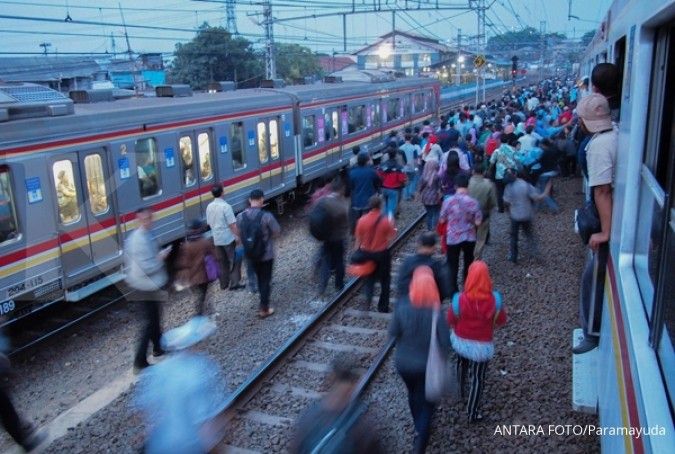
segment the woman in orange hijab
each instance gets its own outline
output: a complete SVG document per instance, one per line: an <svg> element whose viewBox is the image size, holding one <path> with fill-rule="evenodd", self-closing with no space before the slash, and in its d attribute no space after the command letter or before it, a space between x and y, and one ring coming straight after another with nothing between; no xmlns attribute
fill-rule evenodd
<svg viewBox="0 0 675 454"><path fill-rule="evenodd" d="M489 361L494 355L494 348L493 337L495 327L503 326L507 320L506 312L502 304L501 294L494 292L488 268L485 262L478 260L470 265L463 292L454 294L451 307L447 314L448 325L453 329L451 336L451 344L457 355L457 375L462 396L468 372L471 371L471 385L467 407L469 422L475 422L481 420L482 416L477 412L484 383L487 366Z"/></svg>
<svg viewBox="0 0 675 454"><path fill-rule="evenodd" d="M413 453L424 453L430 436L432 418L437 404L426 400L425 389L427 358L429 354L434 311L440 310L441 301L439 292L432 269L427 265L419 265L414 271L409 287L408 295L400 295L388 333L396 340L395 366L407 388L409 405L413 420L416 434L413 447ZM438 344L443 355L447 357L450 350L449 333L445 318L441 312L437 318L436 330Z"/></svg>

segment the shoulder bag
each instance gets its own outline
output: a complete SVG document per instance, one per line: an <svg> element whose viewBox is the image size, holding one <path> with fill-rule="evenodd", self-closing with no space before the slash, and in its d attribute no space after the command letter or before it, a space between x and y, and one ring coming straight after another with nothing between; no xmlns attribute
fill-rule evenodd
<svg viewBox="0 0 675 454"><path fill-rule="evenodd" d="M433 311L429 351L426 367L425 382L425 397L428 402L438 402L446 395L450 393L450 377L448 373L448 362L440 347L437 336L437 325L440 310Z"/></svg>

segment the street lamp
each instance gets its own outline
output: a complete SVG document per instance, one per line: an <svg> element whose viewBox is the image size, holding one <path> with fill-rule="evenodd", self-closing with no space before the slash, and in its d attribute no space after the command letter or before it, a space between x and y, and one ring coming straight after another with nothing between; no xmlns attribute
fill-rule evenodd
<svg viewBox="0 0 675 454"><path fill-rule="evenodd" d="M383 67L385 67L384 62L392 55L393 51L392 45L388 43L382 43L379 47L377 52Z"/></svg>
<svg viewBox="0 0 675 454"><path fill-rule="evenodd" d="M457 79L457 84L460 85L461 83L461 70L464 66L465 57L463 55L459 55L457 59L458 64L457 67L457 71L456 75Z"/></svg>

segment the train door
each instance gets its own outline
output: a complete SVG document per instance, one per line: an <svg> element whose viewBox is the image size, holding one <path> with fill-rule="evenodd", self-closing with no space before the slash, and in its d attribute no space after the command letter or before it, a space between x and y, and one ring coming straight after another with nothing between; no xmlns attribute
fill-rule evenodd
<svg viewBox="0 0 675 454"><path fill-rule="evenodd" d="M260 119L256 124L257 144L260 166L261 188L265 191L273 191L282 185L283 181L283 165L281 157L281 147L279 131L279 118Z"/></svg>
<svg viewBox="0 0 675 454"><path fill-rule="evenodd" d="M211 196L209 190L215 180L215 167L213 162L212 143L212 136L209 130L198 130L180 133L179 141L180 159L182 174L184 217L185 221L189 222L194 219L202 219L205 215L206 207L211 200Z"/></svg>
<svg viewBox="0 0 675 454"><path fill-rule="evenodd" d="M58 229L58 239L61 252L61 260L66 286L73 277L86 273L96 274L94 268L119 255L119 231L107 185L109 175L102 149L62 155L49 161L55 197Z"/></svg>

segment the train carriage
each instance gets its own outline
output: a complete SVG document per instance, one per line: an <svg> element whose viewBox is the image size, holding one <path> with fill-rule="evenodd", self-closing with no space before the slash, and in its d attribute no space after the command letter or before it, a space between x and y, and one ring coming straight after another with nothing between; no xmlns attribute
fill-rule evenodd
<svg viewBox="0 0 675 454"><path fill-rule="evenodd" d="M134 214L139 207L149 206L155 213L154 235L162 245L184 237L189 220L204 217L213 183L222 182L228 200L236 210L244 209L249 191L258 186L279 207L299 186L308 191L314 179L347 165L355 144L377 152L383 145L383 137L388 131L431 116L438 107L438 86L429 80L413 79L383 83L352 83L296 87L279 90L257 89L167 97L136 98L72 106L71 100L41 86L0 84L0 132L0 312L10 322L62 298L74 302L123 279L122 246L125 234L135 227ZM392 97L397 103L395 112L383 111Z"/></svg>
<svg viewBox="0 0 675 454"><path fill-rule="evenodd" d="M602 449L607 452L672 452L675 441L673 421L675 401L675 354L672 349L675 336L675 208L675 103L675 2L659 0L615 0L581 61L582 73L590 75L595 63L614 62L621 72L619 139L616 168L610 253L606 277L599 349L588 360L575 359L575 380L587 373L595 380L592 403L597 402L601 431Z"/></svg>

